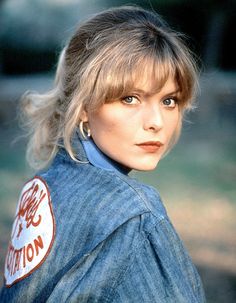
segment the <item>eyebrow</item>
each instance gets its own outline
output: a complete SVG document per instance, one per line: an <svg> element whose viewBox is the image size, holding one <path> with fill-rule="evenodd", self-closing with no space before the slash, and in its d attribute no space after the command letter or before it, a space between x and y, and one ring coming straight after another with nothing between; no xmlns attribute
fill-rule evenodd
<svg viewBox="0 0 236 303"><path fill-rule="evenodd" d="M135 88L130 92L133 93L137 93L141 94L145 97L149 97L159 92L162 89L151 92L148 92L141 89ZM165 95L164 93L165 96L174 95L178 94L180 91L180 89L176 89L176 90L169 92L168 91Z"/></svg>

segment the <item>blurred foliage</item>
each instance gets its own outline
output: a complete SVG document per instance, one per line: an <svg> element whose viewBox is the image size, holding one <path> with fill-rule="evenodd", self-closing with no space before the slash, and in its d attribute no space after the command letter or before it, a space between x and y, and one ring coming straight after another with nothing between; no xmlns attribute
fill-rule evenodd
<svg viewBox="0 0 236 303"><path fill-rule="evenodd" d="M12 47L23 48L38 49L36 50L54 49L63 42L65 35L69 35L69 32L73 30L71 27L75 25L89 9L85 9L85 1L74 1L70 0L66 1L53 0L49 1L45 0L8 0L3 3L0 13L0 38L3 43L2 47L7 48ZM97 6L93 6L93 10L96 10Z"/></svg>
<svg viewBox="0 0 236 303"><path fill-rule="evenodd" d="M9 0L2 3L0 11L0 66L2 62L2 72L6 74L19 74L48 71L54 68L59 52L66 42L68 38L72 33L77 23L90 13L97 11L96 1L92 1L92 6L87 6L86 1L78 1L70 0L66 1L54 0L46 1L48 0Z"/></svg>
<svg viewBox="0 0 236 303"><path fill-rule="evenodd" d="M144 1L138 0L131 0L127 2L126 0L97 0L90 0L88 5L87 1L83 0L8 0L2 2L0 9L0 59L2 62L2 72L8 74L21 73L34 72L48 70L54 66L57 60L56 52L57 54L63 46L78 22L84 19L89 15L109 7L125 4L131 4L154 10L161 14L170 24L175 29L185 33L189 37L188 42L191 48L203 61L206 68L236 69L236 44L233 38L236 25L236 1L232 0L195 0L191 1L183 0L148 0Z"/></svg>
<svg viewBox="0 0 236 303"><path fill-rule="evenodd" d="M236 174L235 165L236 161L235 148L229 138L222 138L220 146L218 143L219 137L218 133L213 134L207 129L201 140L196 140L192 124L191 133L184 131L182 138L174 150L158 164L157 170L147 173L133 172L133 176L144 182L152 185L158 189L174 224L180 233L196 263L200 265L200 272L202 276L206 292L208 303L234 302L236 276L235 272L235 249L236 245L234 236L236 207L235 200L236 189L234 183ZM1 232L0 239L0 274L3 270L4 261L17 201L22 185L34 174L25 166L24 157L25 141L20 141L16 144L9 146L9 141L13 140L20 133L13 127L12 129L0 130L2 139L0 153L1 164L0 175L0 228ZM208 140L206 133L212 137Z"/></svg>
<svg viewBox="0 0 236 303"><path fill-rule="evenodd" d="M189 45L203 60L206 67L213 70L200 78L202 93L198 100L199 108L187 118L192 123L185 123L181 140L174 150L158 165L158 169L150 173L135 173L135 177L158 188L165 202L171 201L170 211L175 206L181 216L175 222L184 225L183 230L188 233L192 222L197 239L190 235L190 252L198 256L203 252L203 279L205 280L207 293L209 303L234 302L228 295L235 295L235 272L233 266L229 265L224 272L219 270L217 284L214 270L230 259L228 254L222 255L223 250L233 247L233 260L235 254L234 237L224 242L235 229L235 224L224 215L226 205L235 207L236 156L235 152L236 102L236 72L218 72L219 67L229 70L236 70L236 48L235 44L236 12L236 0L230 0L141 0L111 0L107 1L103 0L0 0L0 73L2 84L0 91L0 128L1 142L0 157L1 161L0 178L0 228L1 232L0 243L0 273L3 267L3 258L6 250L18 195L23 184L33 173L24 163L25 140L14 146L9 143L19 135L16 126L17 122L4 112L12 113L15 109L14 100L18 100L22 88L29 90L30 86L26 79L33 79L32 75L20 77L14 75L18 73L25 74L53 70L57 60L57 54L73 31L76 24L88 15L108 7L124 4L135 4L157 11L177 30L182 31L189 36ZM213 264L207 259L209 247L217 251L212 275L206 264ZM45 89L50 81L44 74L42 78L36 78L37 86L31 88L38 90L40 85ZM227 286L229 278L229 266L234 274ZM212 220L208 205L211 205L213 216L217 221ZM188 208L194 208L192 216L188 217ZM212 222L212 233L209 233L208 222ZM202 235L210 235L206 241ZM195 248L198 244L200 251ZM202 221L197 221L200 216ZM225 223L225 229L221 227ZM215 236L215 247L213 244Z"/></svg>

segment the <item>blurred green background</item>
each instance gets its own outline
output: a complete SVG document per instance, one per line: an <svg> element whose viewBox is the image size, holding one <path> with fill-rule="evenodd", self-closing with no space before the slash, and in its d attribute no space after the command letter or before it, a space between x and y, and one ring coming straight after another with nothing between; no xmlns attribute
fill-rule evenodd
<svg viewBox="0 0 236 303"><path fill-rule="evenodd" d="M201 274L207 294L207 302L217 303L225 302L230 303L236 301L236 204L235 200L236 192L236 142L235 138L236 124L236 47L235 39L236 17L236 1L205 0L191 1L177 0L135 1L33 0L0 0L0 272L3 273L4 260L19 192L24 182L35 173L27 165L24 158L26 139L22 137L22 132L18 126L17 115L17 106L19 98L26 90L36 90L42 93L51 87L56 64L59 53L77 23L92 14L106 8L123 4L135 4L157 11L177 30L184 32L189 38L189 46L197 55L201 66L200 91L197 100L197 109L185 118L181 139L172 152L163 159L156 170L150 173L142 173L132 172L133 176L156 187L161 195L173 222L189 250L191 255Z"/></svg>

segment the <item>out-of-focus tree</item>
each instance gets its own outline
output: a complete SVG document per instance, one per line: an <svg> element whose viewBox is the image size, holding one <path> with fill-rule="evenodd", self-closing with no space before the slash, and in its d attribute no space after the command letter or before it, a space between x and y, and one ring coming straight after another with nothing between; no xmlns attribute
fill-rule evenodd
<svg viewBox="0 0 236 303"><path fill-rule="evenodd" d="M56 62L55 54L57 50L61 49L65 41L73 30L76 23L84 18L89 14L93 13L99 10L97 3L93 0L89 6L85 0L8 0L3 2L0 8L0 50L3 62L3 72L10 73L15 71L30 72L36 68L36 71L43 71L48 69L53 65L52 62ZM28 62L26 67L23 61Z"/></svg>
<svg viewBox="0 0 236 303"><path fill-rule="evenodd" d="M146 8L153 9L159 13L176 29L185 33L190 37L188 44L203 60L206 69L215 68L236 68L236 43L232 38L234 30L236 26L236 0L230 0L144 0L90 0L89 3L85 0L12 0L0 1L0 57L2 57L3 67L3 72L8 73L33 71L36 67L37 71L46 70L56 62L56 57L55 52L63 47L64 42L73 30L76 23L84 18L89 14L96 12L104 8L126 4L135 4Z"/></svg>
<svg viewBox="0 0 236 303"><path fill-rule="evenodd" d="M58 41L62 41L68 33L65 30L75 25L78 21L82 19L88 14L96 12L98 8L95 1L91 1L91 5L88 6L85 0L10 0L3 2L0 13L0 40L4 42L5 45L21 48L29 48L44 49L53 48L58 45Z"/></svg>
<svg viewBox="0 0 236 303"><path fill-rule="evenodd" d="M185 0L138 0L134 1L130 0L128 3L140 5L147 8L155 10L165 17L173 27L186 33L190 38L191 36L190 42L192 49L200 55L204 63L205 69L219 68L236 69L236 46L235 39L231 39L235 35L236 21L236 0L191 0L193 1ZM109 0L110 5L126 4L128 1L122 0Z"/></svg>

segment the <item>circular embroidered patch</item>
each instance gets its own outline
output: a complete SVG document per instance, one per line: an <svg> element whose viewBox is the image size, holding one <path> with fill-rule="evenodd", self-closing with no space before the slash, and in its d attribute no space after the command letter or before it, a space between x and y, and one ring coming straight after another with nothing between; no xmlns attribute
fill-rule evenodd
<svg viewBox="0 0 236 303"><path fill-rule="evenodd" d="M15 219L13 225L12 232L5 263L5 276L6 286L10 286L14 283L24 278L30 274L42 264L49 253L54 240L55 223L51 203L50 194L47 185L44 180L39 177L36 177L26 183L22 190L18 203Z"/></svg>

